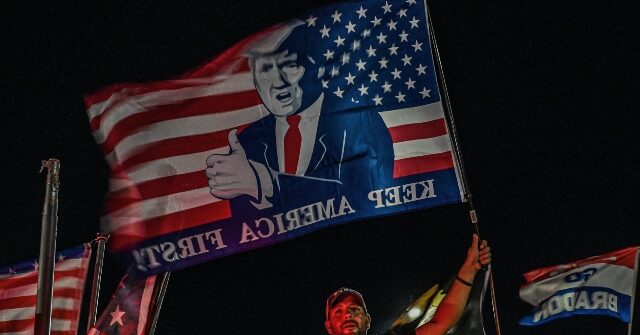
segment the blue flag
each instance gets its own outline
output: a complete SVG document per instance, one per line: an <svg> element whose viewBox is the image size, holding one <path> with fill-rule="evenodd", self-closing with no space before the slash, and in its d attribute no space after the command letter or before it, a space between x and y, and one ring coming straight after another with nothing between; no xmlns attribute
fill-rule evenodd
<svg viewBox="0 0 640 335"><path fill-rule="evenodd" d="M86 98L93 133L111 168L110 191L102 220L104 230L112 234L112 248L134 257L140 271L151 273L182 267L280 242L332 225L463 201L461 188L437 82L424 2L410 1L356 1L330 5L248 37L208 63L178 79L147 84L116 84Z"/></svg>

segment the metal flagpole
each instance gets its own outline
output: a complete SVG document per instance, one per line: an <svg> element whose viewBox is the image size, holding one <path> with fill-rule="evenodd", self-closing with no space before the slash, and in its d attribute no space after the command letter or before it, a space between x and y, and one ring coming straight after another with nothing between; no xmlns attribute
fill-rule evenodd
<svg viewBox="0 0 640 335"><path fill-rule="evenodd" d="M630 321L628 325L628 335L631 335L640 331L638 328L634 333L633 324L634 316L637 312L635 308L634 308L637 303L638 305L637 298L638 282L640 278L638 274L640 271L640 246L636 251L636 257L633 288L632 290L630 314Z"/></svg>
<svg viewBox="0 0 640 335"><path fill-rule="evenodd" d="M92 285L89 310L88 316L87 329L87 333L95 324L96 320L99 295L104 255L105 245L109 237L109 234L104 234L98 233L94 241L97 245L93 274Z"/></svg>
<svg viewBox="0 0 640 335"><path fill-rule="evenodd" d="M159 274L157 279L161 280L160 281L160 285L155 285L153 293L152 307L153 309L151 313L153 316L149 324L148 322L146 335L154 335L158 320L160 311L164 296L166 292L171 272L164 272L166 273Z"/></svg>
<svg viewBox="0 0 640 335"><path fill-rule="evenodd" d="M424 4L426 11L427 20L430 28L429 32L431 44L433 48L434 61L436 68L436 72L442 93L441 98L443 102L443 107L446 113L446 117L451 135L452 149L457 161L457 170L461 178L463 192L468 203L470 219L474 232L480 237L477 214L473 204L473 199L465 172L460 145L457 136L456 128L453 116L451 103L448 94L442 63L440 57L435 35L434 28L426 0L424 0ZM492 272L489 277L492 307L497 335L501 335L497 306L497 302L495 296L495 287ZM483 270L488 269L484 265Z"/></svg>
<svg viewBox="0 0 640 335"><path fill-rule="evenodd" d="M36 335L50 335L52 303L56 243L57 227L57 217L59 182L60 161L54 158L52 158L46 161L42 161L41 170L48 169L46 185L46 190L42 215L42 225L39 262L37 266L38 276L37 297L35 315L35 327L34 331Z"/></svg>

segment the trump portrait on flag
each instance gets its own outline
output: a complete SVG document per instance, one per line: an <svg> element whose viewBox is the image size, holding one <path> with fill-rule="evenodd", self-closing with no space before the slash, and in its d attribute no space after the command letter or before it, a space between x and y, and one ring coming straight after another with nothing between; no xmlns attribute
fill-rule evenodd
<svg viewBox="0 0 640 335"><path fill-rule="evenodd" d="M341 187L348 182L351 189L367 189L356 184L363 179L366 185L370 185L365 173L375 173L374 179L383 180L389 176L393 168L392 144L386 128L378 113L350 113L346 111L333 111L325 107L331 98L326 99L323 87L325 67L308 52L307 30L302 21L296 20L282 26L247 50L253 80L266 112L263 118L251 124L241 131L231 130L228 136L230 150L228 154L213 154L208 157L206 172L212 196L223 199L234 199L232 207L242 211L268 208L279 202L291 205L308 203L342 194Z"/></svg>

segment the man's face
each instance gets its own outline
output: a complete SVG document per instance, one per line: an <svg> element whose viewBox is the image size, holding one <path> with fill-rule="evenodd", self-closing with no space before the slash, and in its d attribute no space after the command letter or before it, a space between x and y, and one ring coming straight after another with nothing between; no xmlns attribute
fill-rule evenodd
<svg viewBox="0 0 640 335"><path fill-rule="evenodd" d="M298 55L285 50L281 52L273 54L260 56L255 60L253 72L259 94L263 102L270 112L277 116L285 116L293 114L297 112L301 105L303 92L298 83L305 71L304 67L298 64Z"/></svg>
<svg viewBox="0 0 640 335"><path fill-rule="evenodd" d="M329 311L329 320L325 321L325 326L329 335L365 335L369 329L370 323L370 317L365 311L358 300L352 296L348 295L333 306Z"/></svg>

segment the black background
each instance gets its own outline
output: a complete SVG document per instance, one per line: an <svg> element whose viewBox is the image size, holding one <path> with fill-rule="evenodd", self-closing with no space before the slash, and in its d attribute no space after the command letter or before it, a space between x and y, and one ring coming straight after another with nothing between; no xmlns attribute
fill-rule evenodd
<svg viewBox="0 0 640 335"><path fill-rule="evenodd" d="M429 3L470 184L478 211L483 237L489 239L494 253L494 275L503 334L626 334L626 324L608 317L574 317L531 329L516 323L530 308L517 297L522 273L542 266L553 265L639 244L637 223L638 173L634 162L637 155L639 29L635 26L640 6L634 1L599 2L545 1L433 1ZM1 89L0 264L7 265L38 255L45 176L38 173L41 160L56 156L62 163L57 249L73 247L94 237L107 184L107 167L90 133L82 96L115 82L142 82L172 78L210 59L244 37L277 22L299 16L324 1L236 1L186 2L163 1L151 3L118 2L88 3L60 2L43 6L3 3L1 12ZM323 334L324 299L340 285L355 288L364 294L374 320L372 333L383 331L405 306L435 282L447 280L463 260L471 232L464 204L325 229L283 244L221 259L172 274L156 334ZM126 267L107 256L101 301L105 304Z"/></svg>

